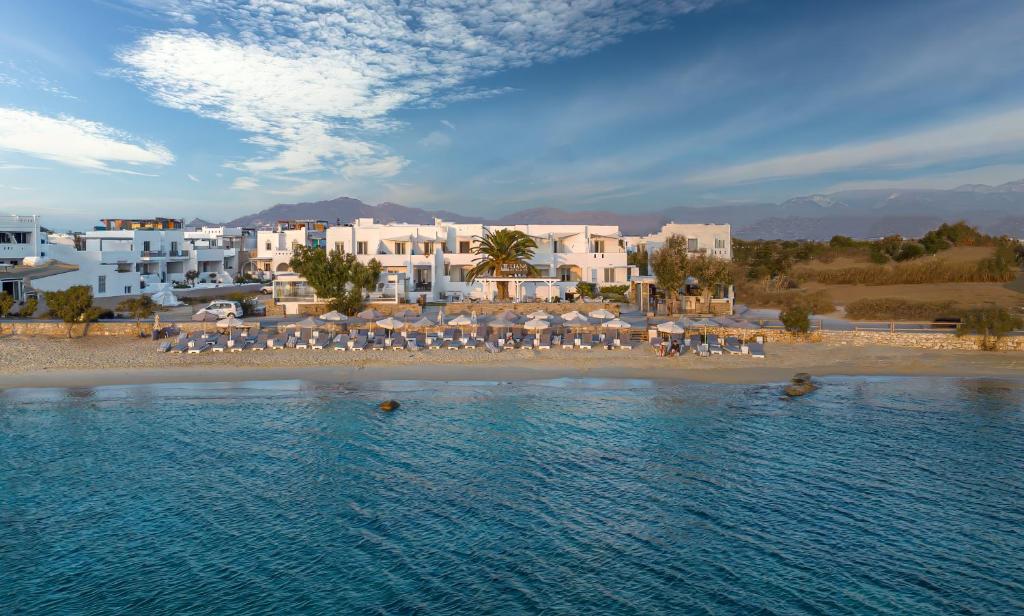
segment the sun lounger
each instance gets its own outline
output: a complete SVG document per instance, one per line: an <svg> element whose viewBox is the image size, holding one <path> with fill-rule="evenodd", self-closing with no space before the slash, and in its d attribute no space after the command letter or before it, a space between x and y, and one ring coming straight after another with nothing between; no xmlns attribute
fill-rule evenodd
<svg viewBox="0 0 1024 616"><path fill-rule="evenodd" d="M358 335L355 340L351 340L350 349L354 351L364 351L368 348L369 342L367 336L363 335Z"/></svg>
<svg viewBox="0 0 1024 616"><path fill-rule="evenodd" d="M165 341L160 343L158 347L158 353L164 353L168 352L171 348L172 344L170 341Z"/></svg>
<svg viewBox="0 0 1024 616"><path fill-rule="evenodd" d="M295 348L304 349L309 348L312 339L314 335L313 331L307 328L301 329L296 338Z"/></svg>
<svg viewBox="0 0 1024 616"><path fill-rule="evenodd" d="M460 339L453 339L445 341L448 349L458 350L464 348L465 345L463 343Z"/></svg>
<svg viewBox="0 0 1024 616"><path fill-rule="evenodd" d="M552 336L549 332L541 335L539 339L537 344L537 348L541 350L550 350L552 342Z"/></svg>
<svg viewBox="0 0 1024 616"><path fill-rule="evenodd" d="M443 334L443 340L449 341L455 338L455 328L446 328Z"/></svg>
<svg viewBox="0 0 1024 616"><path fill-rule="evenodd" d="M723 355L723 350L717 335L709 334L707 344L709 352L714 355Z"/></svg>
<svg viewBox="0 0 1024 616"><path fill-rule="evenodd" d="M485 342L485 350L490 353L499 353L502 349L490 340Z"/></svg>
<svg viewBox="0 0 1024 616"><path fill-rule="evenodd" d="M763 343L751 343L748 345L749 349L749 353L751 357L764 359L766 357Z"/></svg>
<svg viewBox="0 0 1024 616"><path fill-rule="evenodd" d="M314 350L322 350L326 347L332 342L332 338L329 333L325 332L320 332L316 337L310 347Z"/></svg>
<svg viewBox="0 0 1024 616"><path fill-rule="evenodd" d="M479 346L480 342L476 337L472 336L466 338L464 342L464 349L474 349Z"/></svg>
<svg viewBox="0 0 1024 616"><path fill-rule="evenodd" d="M269 336L264 333L259 333L256 338L252 345L249 347L251 350L260 351L265 350L267 347Z"/></svg>
<svg viewBox="0 0 1024 616"><path fill-rule="evenodd" d="M195 345L188 348L187 353L190 354L197 354L205 352L210 349L213 345L211 342L203 340L205 341L198 341Z"/></svg>
<svg viewBox="0 0 1024 616"><path fill-rule="evenodd" d="M694 353L699 354L702 343L702 339L700 335L692 335L689 339L689 345L690 349L692 349Z"/></svg>
<svg viewBox="0 0 1024 616"><path fill-rule="evenodd" d="M403 336L392 337L390 348L396 350L404 350L407 345L407 339Z"/></svg>
<svg viewBox="0 0 1024 616"><path fill-rule="evenodd" d="M564 349L571 349L575 348L576 344L576 339L572 333L566 333L563 337L561 343L561 347Z"/></svg>
<svg viewBox="0 0 1024 616"><path fill-rule="evenodd" d="M536 342L536 336L531 334L526 336L521 339L519 346L521 348L525 348L529 349L534 347Z"/></svg>
<svg viewBox="0 0 1024 616"><path fill-rule="evenodd" d="M337 334L332 340L330 344L330 348L336 351L343 351L348 350L349 335L345 334Z"/></svg>
<svg viewBox="0 0 1024 616"><path fill-rule="evenodd" d="M727 336L723 348L727 353L732 354L742 354L742 346L737 338L733 336Z"/></svg>
<svg viewBox="0 0 1024 616"><path fill-rule="evenodd" d="M367 348L370 350L385 350L385 338L381 335L376 335L373 339L369 344Z"/></svg>
<svg viewBox="0 0 1024 616"><path fill-rule="evenodd" d="M212 344L211 349L214 352L224 352L228 347L228 338L225 336L221 336Z"/></svg>
<svg viewBox="0 0 1024 616"><path fill-rule="evenodd" d="M591 334L584 334L580 338L579 347L583 349L592 350L594 343L594 336Z"/></svg>

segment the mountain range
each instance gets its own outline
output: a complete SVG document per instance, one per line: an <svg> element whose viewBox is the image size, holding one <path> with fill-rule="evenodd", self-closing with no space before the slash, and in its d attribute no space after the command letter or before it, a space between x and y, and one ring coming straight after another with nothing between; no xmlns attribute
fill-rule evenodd
<svg viewBox="0 0 1024 616"><path fill-rule="evenodd" d="M562 210L557 208L533 208L490 218L465 215L443 210L429 210L387 202L372 206L354 198L342 197L326 201L278 205L222 223L231 226L260 227L282 220L315 219L346 223L358 218L372 218L379 222L432 223L435 218L461 223L520 224L583 224L618 225L625 235L649 234L668 222L725 223L733 225L733 234L739 238L804 239L824 240L838 234L861 238L872 238L895 234L916 237L944 222L964 220L988 233L1024 237L1024 179L996 186L970 184L947 190L933 189L888 189L852 190L795 197L780 203L751 203L674 207L660 210L628 212ZM189 223L192 227L210 223L198 219Z"/></svg>

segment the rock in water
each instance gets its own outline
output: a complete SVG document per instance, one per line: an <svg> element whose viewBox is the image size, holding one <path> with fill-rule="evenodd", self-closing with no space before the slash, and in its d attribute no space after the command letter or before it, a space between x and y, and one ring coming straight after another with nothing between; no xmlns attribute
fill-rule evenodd
<svg viewBox="0 0 1024 616"><path fill-rule="evenodd" d="M397 400L387 400L380 403L379 407L382 411L389 412L399 408L400 404Z"/></svg>
<svg viewBox="0 0 1024 616"><path fill-rule="evenodd" d="M816 390L818 386L812 382L812 377L807 373L797 373L791 380L791 384L784 387L784 393L790 397L799 397L810 393Z"/></svg>

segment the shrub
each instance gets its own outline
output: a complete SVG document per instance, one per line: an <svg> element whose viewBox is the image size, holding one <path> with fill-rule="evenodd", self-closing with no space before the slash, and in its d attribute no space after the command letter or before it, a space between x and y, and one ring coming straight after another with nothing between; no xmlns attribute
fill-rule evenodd
<svg viewBox="0 0 1024 616"><path fill-rule="evenodd" d="M796 333L806 333L810 331L810 319L811 311L804 305L797 303L787 308L780 313L780 319L785 327L786 331Z"/></svg>
<svg viewBox="0 0 1024 616"><path fill-rule="evenodd" d="M997 307L970 310L965 313L957 332L958 336L973 334L983 336L979 346L983 350L996 350L1000 339L1007 334L1017 329L1024 327L1024 321L1018 316L1010 314L1005 308Z"/></svg>
<svg viewBox="0 0 1024 616"><path fill-rule="evenodd" d="M63 321L67 324L67 337L71 337L73 325L80 322L85 323L96 320L102 312L93 305L92 287L84 285L76 285L62 291L45 292L44 296L50 315Z"/></svg>
<svg viewBox="0 0 1024 616"><path fill-rule="evenodd" d="M869 253L869 258L872 263L879 264L884 264L889 262L889 258L878 244L872 244Z"/></svg>
<svg viewBox="0 0 1024 616"><path fill-rule="evenodd" d="M0 291L0 317L4 317L8 316L14 304L14 298L9 293Z"/></svg>
<svg viewBox="0 0 1024 616"><path fill-rule="evenodd" d="M939 317L951 317L959 314L952 301L917 301L898 298L882 298L880 299L863 299L852 302L846 305L846 314L848 318L856 320L878 320L929 321Z"/></svg>
<svg viewBox="0 0 1024 616"><path fill-rule="evenodd" d="M879 285L984 282L1007 282L1014 279L1015 273L1011 267L1011 261L999 255L973 263L951 263L941 260L914 261L888 266L873 265L869 266L804 272L804 277L825 284L841 285L848 284Z"/></svg>
<svg viewBox="0 0 1024 616"><path fill-rule="evenodd" d="M629 290L629 285L606 285L600 287L600 294L605 298L612 301L622 302L626 302L626 295Z"/></svg>
<svg viewBox="0 0 1024 616"><path fill-rule="evenodd" d="M597 291L596 285L588 282L580 281L577 285L576 289L580 296L588 298L592 298L596 297Z"/></svg>
<svg viewBox="0 0 1024 616"><path fill-rule="evenodd" d="M140 335L143 333L141 321L148 318L153 315L156 310L157 306L150 296L146 295L140 295L140 296L123 300L117 306L117 310L125 313L129 316L135 319Z"/></svg>
<svg viewBox="0 0 1024 616"><path fill-rule="evenodd" d="M916 242L905 242L895 258L896 261L906 261L921 257L926 254L925 248L920 244Z"/></svg>
<svg viewBox="0 0 1024 616"><path fill-rule="evenodd" d="M19 312L19 316L26 318L32 317L38 308L38 299L35 297L30 297L25 300Z"/></svg>

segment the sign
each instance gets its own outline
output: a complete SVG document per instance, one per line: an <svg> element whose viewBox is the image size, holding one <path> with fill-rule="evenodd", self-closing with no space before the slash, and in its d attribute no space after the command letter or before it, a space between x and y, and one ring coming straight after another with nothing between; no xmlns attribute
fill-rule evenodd
<svg viewBox="0 0 1024 616"><path fill-rule="evenodd" d="M529 265L521 262L516 262L514 263L502 263L497 269L497 274L505 276L522 276L529 273Z"/></svg>

